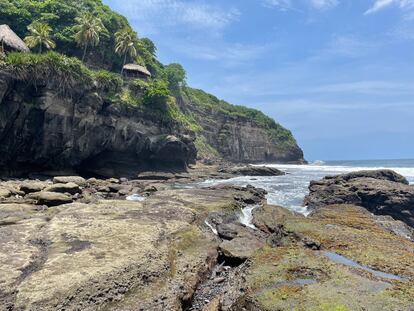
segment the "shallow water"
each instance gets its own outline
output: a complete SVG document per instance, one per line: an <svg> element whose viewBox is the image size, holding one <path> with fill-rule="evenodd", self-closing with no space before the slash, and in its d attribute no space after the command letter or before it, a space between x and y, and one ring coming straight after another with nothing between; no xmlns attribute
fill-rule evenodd
<svg viewBox="0 0 414 311"><path fill-rule="evenodd" d="M292 165L262 164L264 165L277 168L287 173L287 175L270 177L238 177L226 180L209 179L203 182L193 185L193 187L206 187L221 184L230 184L240 186L245 186L250 184L256 187L262 188L268 191L267 199L270 204L279 205L306 215L308 210L302 205L304 198L308 192L308 187L311 180L318 180L328 175L336 175L361 170L391 169L401 174L407 178L410 183L414 183L414 160L393 160L379 161L375 161L357 161L335 162L326 162L319 161L314 164L304 165Z"/></svg>
<svg viewBox="0 0 414 311"><path fill-rule="evenodd" d="M372 269L366 266L360 264L346 257L340 255L336 253L327 251L322 254L331 260L336 263L342 264L347 266L359 269L361 269L370 273L377 277L384 278L392 280L404 281L407 280L399 276L389 273L387 273Z"/></svg>
<svg viewBox="0 0 414 311"><path fill-rule="evenodd" d="M255 208L260 207L257 205L250 205L246 207L242 209L241 208L241 212L239 218L240 223L246 226L247 227L254 229L256 229L256 227L253 223L253 217L252 213Z"/></svg>
<svg viewBox="0 0 414 311"><path fill-rule="evenodd" d="M215 235L218 235L218 233L217 229L212 226L207 220L204 221L205 223L211 230Z"/></svg>

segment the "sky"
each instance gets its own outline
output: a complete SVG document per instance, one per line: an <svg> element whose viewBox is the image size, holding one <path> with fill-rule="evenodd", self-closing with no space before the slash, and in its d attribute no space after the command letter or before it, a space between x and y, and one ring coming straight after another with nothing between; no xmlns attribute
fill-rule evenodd
<svg viewBox="0 0 414 311"><path fill-rule="evenodd" d="M113 9L126 16L140 37L148 37L154 41L158 49L157 56L164 64L176 62L181 63L187 71L187 81L190 86L202 89L232 103L259 109L292 131L308 160L389 159L414 158L414 49L414 0L188 0L103 0Z"/></svg>

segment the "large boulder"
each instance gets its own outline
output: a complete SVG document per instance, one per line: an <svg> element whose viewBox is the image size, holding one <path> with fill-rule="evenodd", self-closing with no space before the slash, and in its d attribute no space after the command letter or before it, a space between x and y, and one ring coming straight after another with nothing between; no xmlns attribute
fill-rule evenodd
<svg viewBox="0 0 414 311"><path fill-rule="evenodd" d="M68 193L72 195L73 195L77 193L81 193L81 191L80 187L76 183L70 182L68 183L62 183L54 184L46 188L45 191L51 192L62 193Z"/></svg>
<svg viewBox="0 0 414 311"><path fill-rule="evenodd" d="M352 204L364 207L374 214L381 215L388 215L396 219L400 220L413 227L414 227L414 186L410 186L404 177L390 170L379 170L377 171L364 171L336 176L327 177L319 181L312 181L309 187L310 193L305 199L304 203L311 209L315 209L319 207L334 204Z"/></svg>
<svg viewBox="0 0 414 311"><path fill-rule="evenodd" d="M74 183L81 187L85 186L86 185L86 181L83 177L77 176L57 176L53 178L53 183L55 184L59 184Z"/></svg>
<svg viewBox="0 0 414 311"><path fill-rule="evenodd" d="M36 200L38 205L45 205L50 207L70 203L73 201L72 197L62 193L53 192L45 191L40 191L42 192L32 193L26 196L29 199Z"/></svg>
<svg viewBox="0 0 414 311"><path fill-rule="evenodd" d="M219 248L223 255L231 260L245 260L249 258L259 249L264 246L264 243L252 236L247 237L237 237L231 240L228 240L221 243Z"/></svg>
<svg viewBox="0 0 414 311"><path fill-rule="evenodd" d="M27 181L20 185L20 191L22 191L26 194L32 193L35 192L39 192L43 190L47 185L47 184L43 182L31 181Z"/></svg>

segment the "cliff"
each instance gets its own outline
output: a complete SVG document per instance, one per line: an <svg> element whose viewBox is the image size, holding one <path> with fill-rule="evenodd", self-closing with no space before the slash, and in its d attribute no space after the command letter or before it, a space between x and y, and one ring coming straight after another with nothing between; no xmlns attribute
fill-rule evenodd
<svg viewBox="0 0 414 311"><path fill-rule="evenodd" d="M184 87L176 97L171 96L166 86L161 81L123 81L114 73L89 70L77 59L54 53L40 55L12 53L0 64L0 167L1 174L16 176L33 172L56 171L75 171L80 174L106 176L132 176L141 171L150 170L183 170L198 157L202 159L223 159L236 162L303 162L303 154L290 132L256 110L231 105L201 91Z"/></svg>
<svg viewBox="0 0 414 311"><path fill-rule="evenodd" d="M232 105L200 90L186 88L179 102L182 110L193 117L201 127L196 144L199 150L199 156L206 158L217 156L233 162L258 163L305 163L303 152L298 145L291 132L258 110Z"/></svg>
<svg viewBox="0 0 414 311"><path fill-rule="evenodd" d="M16 80L2 72L0 76L0 157L0 170L3 175L17 175L48 170L62 171L75 170L82 174L90 174L104 176L128 176L140 171L154 169L185 169L188 163L193 163L197 154L192 139L180 125L160 122L147 112L125 104L108 101L94 89L79 85L76 94L63 96L58 92L52 76L42 84Z"/></svg>

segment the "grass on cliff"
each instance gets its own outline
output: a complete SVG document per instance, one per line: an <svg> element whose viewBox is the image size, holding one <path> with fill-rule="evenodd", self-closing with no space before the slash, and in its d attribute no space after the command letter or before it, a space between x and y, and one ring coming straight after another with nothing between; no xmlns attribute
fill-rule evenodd
<svg viewBox="0 0 414 311"><path fill-rule="evenodd" d="M291 132L260 111L255 109L237 105L233 105L201 90L188 87L184 87L182 94L185 99L198 106L220 112L231 117L238 118L242 118L251 122L258 126L265 128L273 142L282 146L290 147L297 144Z"/></svg>
<svg viewBox="0 0 414 311"><path fill-rule="evenodd" d="M96 71L89 69L77 58L73 57L69 57L53 51L42 54L16 52L7 54L3 59L0 66L15 79L36 85L42 85L47 82L57 89L59 93L68 94L73 94L81 90L89 90L95 87L101 91L106 92L117 92L121 89L123 82L119 75L105 70L100 70Z"/></svg>

